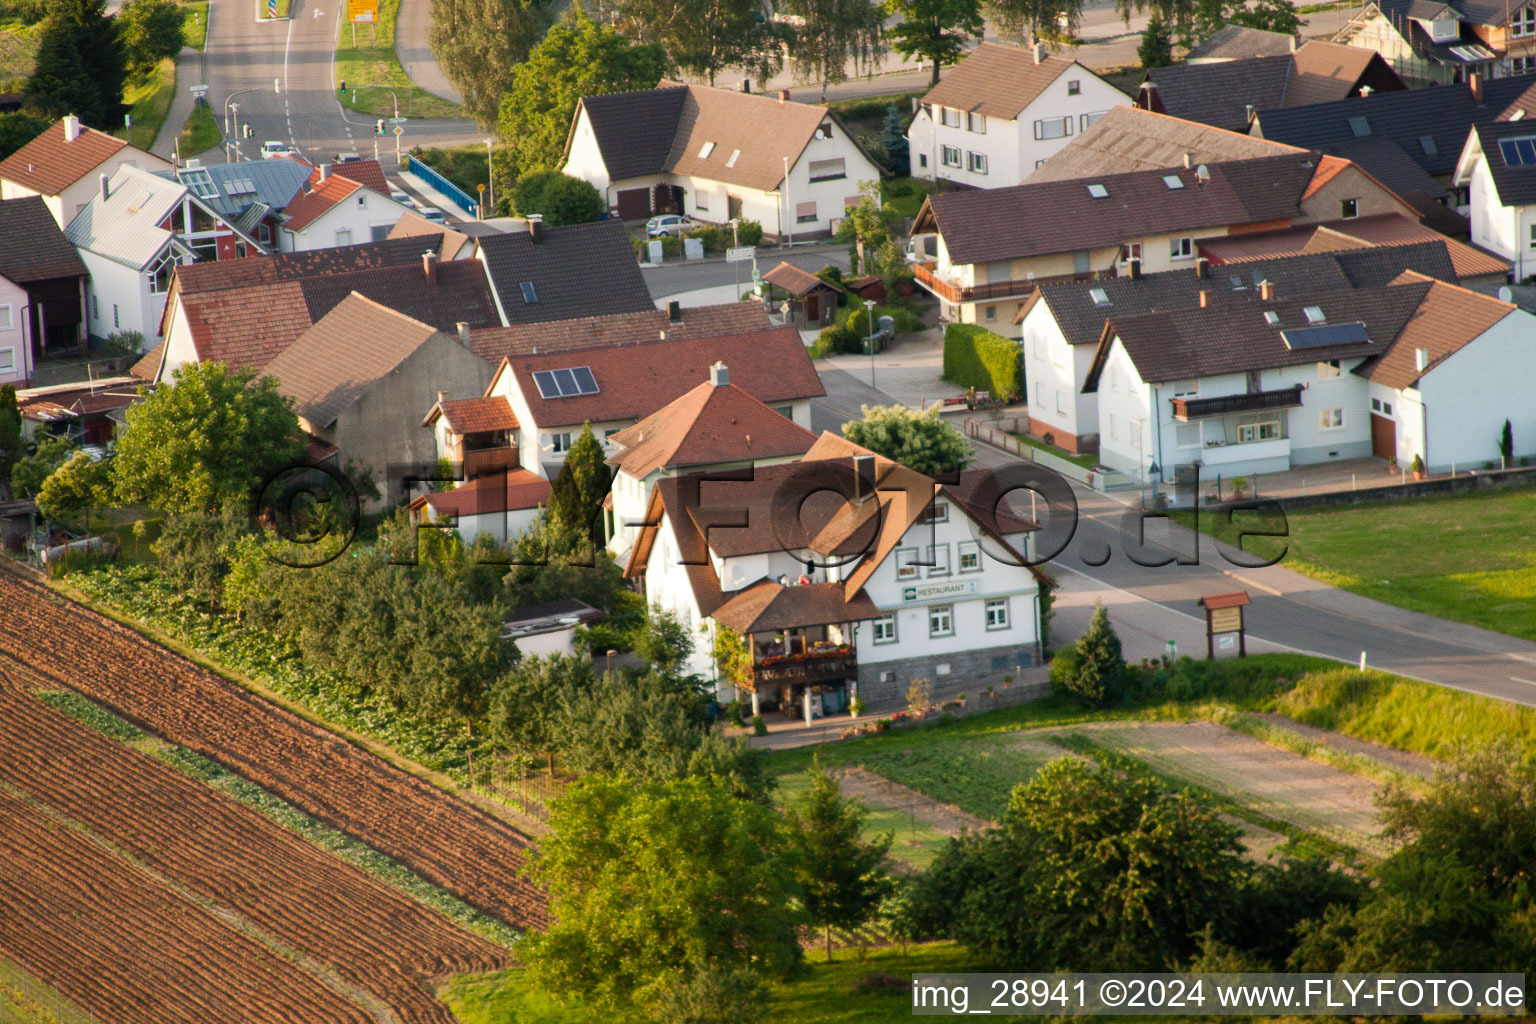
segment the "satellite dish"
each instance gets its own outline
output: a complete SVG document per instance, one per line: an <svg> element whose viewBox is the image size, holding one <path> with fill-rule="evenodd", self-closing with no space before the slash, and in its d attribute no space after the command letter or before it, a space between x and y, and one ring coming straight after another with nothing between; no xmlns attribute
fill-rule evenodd
<svg viewBox="0 0 1536 1024"><path fill-rule="evenodd" d="M1196 169L1196 178L1198 182L1202 182L1209 180L1210 174L1207 164L1200 164Z"/></svg>
<svg viewBox="0 0 1536 1024"><path fill-rule="evenodd" d="M823 128L817 128L813 136L818 140L823 140L827 138L827 134Z"/></svg>

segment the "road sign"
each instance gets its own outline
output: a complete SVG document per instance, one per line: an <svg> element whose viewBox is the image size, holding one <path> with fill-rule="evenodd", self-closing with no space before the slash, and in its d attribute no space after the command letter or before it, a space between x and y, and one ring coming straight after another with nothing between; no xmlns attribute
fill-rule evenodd
<svg viewBox="0 0 1536 1024"><path fill-rule="evenodd" d="M189 90L194 97L201 98L205 96L208 90L209 86L205 85L192 85Z"/></svg>
<svg viewBox="0 0 1536 1024"><path fill-rule="evenodd" d="M268 0L267 4L268 12L268 16L275 18L277 15L277 4L276 0Z"/></svg>
<svg viewBox="0 0 1536 1024"><path fill-rule="evenodd" d="M378 19L378 0L347 0L348 14L348 21L353 24L366 23L376 23Z"/></svg>
<svg viewBox="0 0 1536 1024"><path fill-rule="evenodd" d="M755 248L751 246L742 246L738 247L729 247L726 251L726 262L731 263L748 261L753 259L755 255Z"/></svg>
<svg viewBox="0 0 1536 1024"><path fill-rule="evenodd" d="M397 136L403 135L404 129L398 126L393 129L394 134Z"/></svg>

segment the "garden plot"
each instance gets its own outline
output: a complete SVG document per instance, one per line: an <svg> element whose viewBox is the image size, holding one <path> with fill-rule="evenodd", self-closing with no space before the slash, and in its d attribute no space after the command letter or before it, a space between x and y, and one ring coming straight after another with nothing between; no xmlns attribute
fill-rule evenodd
<svg viewBox="0 0 1536 1024"><path fill-rule="evenodd" d="M1392 852L1382 833L1374 798L1380 786L1375 781L1318 763L1212 723L1157 723L1106 724L1091 730L1093 742L1139 759L1163 774L1185 780L1234 799L1259 812L1379 857Z"/></svg>

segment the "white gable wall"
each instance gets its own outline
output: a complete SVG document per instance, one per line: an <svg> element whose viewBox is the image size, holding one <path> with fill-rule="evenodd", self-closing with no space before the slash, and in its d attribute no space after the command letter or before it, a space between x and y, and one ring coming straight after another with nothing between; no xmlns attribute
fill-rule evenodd
<svg viewBox="0 0 1536 1024"><path fill-rule="evenodd" d="M407 211L406 207L364 186L349 195L313 221L304 229L296 232L283 226L278 233L281 251L288 252L329 248L341 245L359 244L382 239Z"/></svg>
<svg viewBox="0 0 1536 1024"><path fill-rule="evenodd" d="M100 174L113 176L121 166L133 166L152 172L171 169L170 163L149 153L125 146L57 195L43 195L45 203L62 229L100 193ZM34 190L16 183L0 179L0 199L10 199L42 194Z"/></svg>
<svg viewBox="0 0 1536 1024"><path fill-rule="evenodd" d="M1516 310L1420 377L1417 390L1422 397L1427 452L1423 458L1432 472L1448 470L1453 461L1458 467L1480 467L1487 461L1499 462L1498 440L1506 417L1511 421L1516 456L1536 453L1536 405L1530 398L1536 391L1536 316Z"/></svg>
<svg viewBox="0 0 1536 1024"><path fill-rule="evenodd" d="M1050 431L1056 443L1078 452L1096 443L1098 432L1098 395L1082 391L1095 349L1094 345L1071 345L1064 336L1047 302L1042 300L1035 303L1021 325L1025 364L1025 381L1032 433L1038 436ZM1091 288L1092 284L1084 283L1083 288Z"/></svg>

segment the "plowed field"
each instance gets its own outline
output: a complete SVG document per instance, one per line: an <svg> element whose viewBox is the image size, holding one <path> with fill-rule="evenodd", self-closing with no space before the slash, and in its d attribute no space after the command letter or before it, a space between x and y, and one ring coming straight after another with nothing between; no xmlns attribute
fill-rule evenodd
<svg viewBox="0 0 1536 1024"><path fill-rule="evenodd" d="M0 656L0 854L0 956L25 964L89 1011L121 1021L210 1020L386 1020L447 1024L453 1019L429 993L430 978L505 966L507 953L286 831L265 817L150 756L105 738L32 697L40 678ZM226 1017L226 1002L243 1008Z"/></svg>
<svg viewBox="0 0 1536 1024"><path fill-rule="evenodd" d="M529 841L500 820L447 795L402 770L90 610L5 570L0 573L0 654L8 655L169 741L191 749L246 778L317 819L369 845L466 902L516 928L538 927L548 921L544 894L517 876Z"/></svg>

